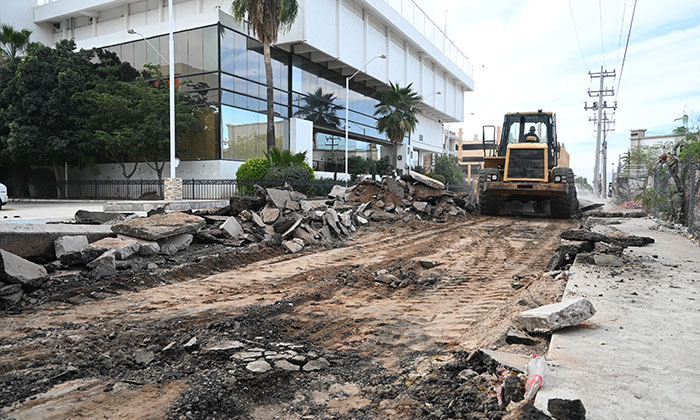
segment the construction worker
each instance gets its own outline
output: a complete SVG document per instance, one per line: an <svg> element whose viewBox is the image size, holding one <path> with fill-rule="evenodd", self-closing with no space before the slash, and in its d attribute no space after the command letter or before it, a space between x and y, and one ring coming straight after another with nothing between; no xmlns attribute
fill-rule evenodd
<svg viewBox="0 0 700 420"><path fill-rule="evenodd" d="M536 130L535 126L531 126L528 133L525 136L525 141L528 142L539 142L539 138L535 132Z"/></svg>

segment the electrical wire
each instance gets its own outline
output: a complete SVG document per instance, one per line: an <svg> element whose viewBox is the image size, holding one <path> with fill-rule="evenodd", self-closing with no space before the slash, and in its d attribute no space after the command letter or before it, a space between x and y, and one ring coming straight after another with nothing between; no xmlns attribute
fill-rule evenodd
<svg viewBox="0 0 700 420"><path fill-rule="evenodd" d="M601 53L603 65L604 68L605 66L605 56L603 30L603 23L602 4L602 0L599 0L599 19L600 27L601 49Z"/></svg>
<svg viewBox="0 0 700 420"><path fill-rule="evenodd" d="M629 28L626 43L622 61L620 73L619 75L617 88L615 94L615 102L619 94L620 86L624 69L624 66L626 59L631 32L635 14L637 2L637 0L635 0L631 17L630 25Z"/></svg>
<svg viewBox="0 0 700 420"><path fill-rule="evenodd" d="M587 70L588 71L590 72L590 68L587 64L581 45L580 40L575 21L573 9L571 4L571 0L568 0L573 26L579 49L582 59Z"/></svg>
<svg viewBox="0 0 700 420"><path fill-rule="evenodd" d="M626 6L627 0L625 0L623 4L623 11L621 24L620 31L618 39L617 52L617 57L615 61L617 68L617 65L620 61L621 44L624 32L625 21L626 11Z"/></svg>

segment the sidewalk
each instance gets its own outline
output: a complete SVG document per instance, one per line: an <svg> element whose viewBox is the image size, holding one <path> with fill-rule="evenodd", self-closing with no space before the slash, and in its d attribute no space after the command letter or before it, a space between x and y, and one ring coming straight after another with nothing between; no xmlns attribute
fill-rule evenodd
<svg viewBox="0 0 700 420"><path fill-rule="evenodd" d="M625 249L625 267L573 266L564 299L584 296L590 299L598 313L584 325L555 333L552 337L548 357L554 361L544 376L544 384L536 399L536 407L545 410L549 398L581 399L587 411L586 419L697 419L700 412L700 373L698 367L700 351L700 248L680 235L648 229L655 223L648 219L624 219L623 225L610 226L627 233L654 237L656 243L640 248ZM611 229L607 226L597 226L595 230Z"/></svg>

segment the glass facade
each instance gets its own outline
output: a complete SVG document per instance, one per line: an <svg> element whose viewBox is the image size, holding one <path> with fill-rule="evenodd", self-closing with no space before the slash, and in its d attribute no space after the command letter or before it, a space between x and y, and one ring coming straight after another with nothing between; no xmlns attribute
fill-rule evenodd
<svg viewBox="0 0 700 420"><path fill-rule="evenodd" d="M313 166L314 170L327 172L344 171L345 161L345 139L344 135L337 135L320 132L316 132L313 141ZM358 156L365 159L378 160L381 158L381 151L382 145L365 141L353 139L349 139L348 146L348 158Z"/></svg>
<svg viewBox="0 0 700 420"><path fill-rule="evenodd" d="M183 160L225 159L243 161L256 157L263 157L266 148L266 80L262 43L221 24L174 33L176 86L180 89L206 94L208 104L202 107L199 117L204 131L187 133L179 140L177 147L178 157ZM289 117L308 119L314 123L313 158L315 166L321 167L329 162L344 164L345 138L345 78L341 75L299 56L272 47L272 60L276 145L281 148L289 148ZM386 137L378 133L373 115L375 103L374 90L351 81L349 103L350 154L379 159L382 141L386 145ZM156 66L164 76L168 76L168 36L164 35L105 48L141 71L151 64Z"/></svg>

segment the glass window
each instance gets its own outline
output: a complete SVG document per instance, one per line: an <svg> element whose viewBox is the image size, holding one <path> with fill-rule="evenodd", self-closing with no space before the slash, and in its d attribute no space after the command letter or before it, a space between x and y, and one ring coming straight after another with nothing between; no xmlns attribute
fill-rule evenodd
<svg viewBox="0 0 700 420"><path fill-rule="evenodd" d="M224 105L222 109L222 146L223 158L244 161L253 158L262 158L267 150L266 115L259 113ZM282 118L275 118L275 127L276 146L281 149L287 145L287 126Z"/></svg>
<svg viewBox="0 0 700 420"><path fill-rule="evenodd" d="M147 56L147 52L146 50L148 47L145 41L141 40L141 41L134 42L134 60L133 65L135 69L140 70L144 69L144 65L146 64Z"/></svg>
<svg viewBox="0 0 700 420"><path fill-rule="evenodd" d="M190 73L200 73L204 71L203 66L203 54L202 29L187 31L188 53L188 62Z"/></svg>
<svg viewBox="0 0 700 420"><path fill-rule="evenodd" d="M345 140L344 136L320 132L317 132L314 137L313 150L313 166L315 170L326 172L344 171L345 159ZM381 157L381 145L360 140L354 139L349 139L348 146L348 155L350 158L355 157L360 157L370 160L379 160Z"/></svg>
<svg viewBox="0 0 700 420"><path fill-rule="evenodd" d="M169 75L169 67L167 61L166 61L169 56L169 49L168 36L164 35L158 38L158 44L160 47L160 52L163 58L160 58L160 63L161 71L164 76Z"/></svg>
<svg viewBox="0 0 700 420"><path fill-rule="evenodd" d="M221 45L221 55L220 59L221 65L221 71L229 73L234 74L235 45L234 44L235 36L233 31L227 28L223 28L221 32L221 37L220 41Z"/></svg>
<svg viewBox="0 0 700 420"><path fill-rule="evenodd" d="M193 74L188 65L187 46L187 32L174 33L175 68L175 75Z"/></svg>
<svg viewBox="0 0 700 420"><path fill-rule="evenodd" d="M155 65L160 67L161 61L159 54L160 43L158 38L149 38L150 46L148 43L146 46L146 63Z"/></svg>
<svg viewBox="0 0 700 420"><path fill-rule="evenodd" d="M204 106L198 108L197 114L200 124L199 129L189 131L179 140L177 149L178 155L182 160L213 160L219 158L219 144L217 141L218 119L218 110L216 106Z"/></svg>
<svg viewBox="0 0 700 420"><path fill-rule="evenodd" d="M218 71L218 26L210 26L202 29L203 57L203 71Z"/></svg>
<svg viewBox="0 0 700 420"><path fill-rule="evenodd" d="M121 49L120 58L122 62L127 62L133 66L134 64L134 43L129 43L121 45Z"/></svg>

